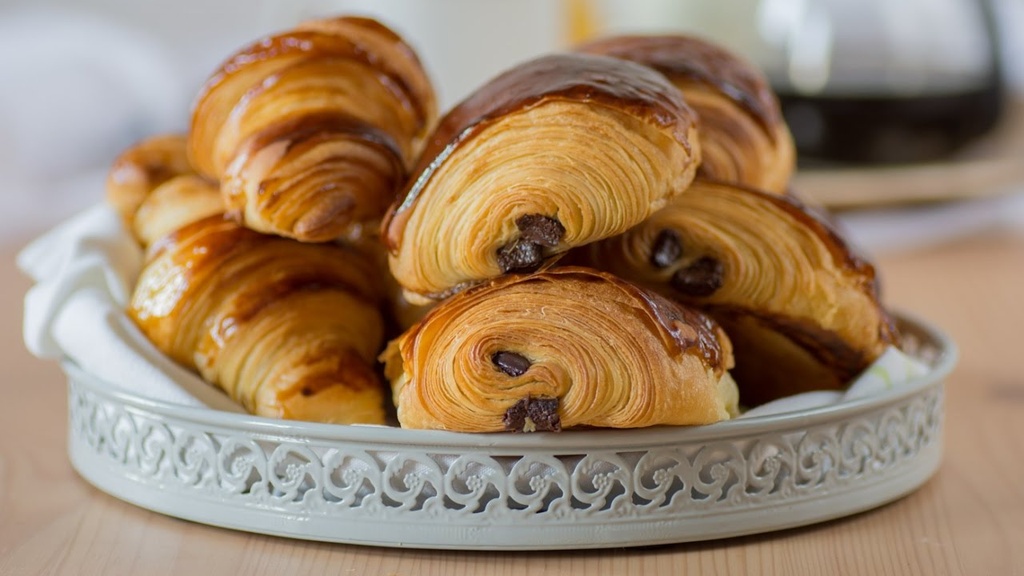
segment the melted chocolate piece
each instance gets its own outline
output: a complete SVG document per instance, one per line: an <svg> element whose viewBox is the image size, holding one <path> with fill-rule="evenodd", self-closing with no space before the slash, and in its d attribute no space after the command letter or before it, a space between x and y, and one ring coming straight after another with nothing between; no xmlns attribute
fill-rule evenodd
<svg viewBox="0 0 1024 576"><path fill-rule="evenodd" d="M491 359L493 364L499 369L506 374L513 377L517 377L525 374L532 364L527 358L514 352L504 351L499 351L494 354Z"/></svg>
<svg viewBox="0 0 1024 576"><path fill-rule="evenodd" d="M503 417L502 421L506 430L516 432L553 431L557 432L561 431L560 419L557 413L559 402L558 398L532 398L528 396L508 409Z"/></svg>
<svg viewBox="0 0 1024 576"><path fill-rule="evenodd" d="M537 269L543 261L543 257L540 245L532 242L526 242L521 240L517 240L511 244L500 249L498 253L498 264L504 274L513 271L531 271Z"/></svg>
<svg viewBox="0 0 1024 576"><path fill-rule="evenodd" d="M650 262L655 268L662 269L669 267L680 259L682 255L682 243L678 233L674 230L670 229L665 229L658 234L653 245Z"/></svg>
<svg viewBox="0 0 1024 576"><path fill-rule="evenodd" d="M705 256L697 260L688 266L677 271L673 276L671 280L672 287L686 296L699 297L709 296L722 286L724 279L724 266L716 259Z"/></svg>
<svg viewBox="0 0 1024 576"><path fill-rule="evenodd" d="M565 233L565 228L557 219L543 215L532 214L519 217L516 221L516 225L522 235L512 243L501 248L498 252L498 263L503 272L507 273L511 271L533 271L543 263L543 254L542 247L555 247Z"/></svg>
<svg viewBox="0 0 1024 576"><path fill-rule="evenodd" d="M566 231L563 225L555 218L534 214L530 214L519 217L516 221L516 226L520 230L522 239L531 242L547 247L553 247L557 246L558 242L564 235Z"/></svg>

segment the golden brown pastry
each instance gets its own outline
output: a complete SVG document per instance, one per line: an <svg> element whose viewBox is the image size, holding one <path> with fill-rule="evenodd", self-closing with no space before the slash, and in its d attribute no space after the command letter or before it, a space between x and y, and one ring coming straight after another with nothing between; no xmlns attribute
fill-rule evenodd
<svg viewBox="0 0 1024 576"><path fill-rule="evenodd" d="M879 301L874 267L857 256L831 228L791 197L773 195L732 185L697 179L689 191L628 233L585 248L586 262L655 289L683 303L697 306L721 323L733 342L736 358L735 376L743 403L753 406L776 398L810 390L841 389L899 336Z"/></svg>
<svg viewBox="0 0 1024 576"><path fill-rule="evenodd" d="M172 178L155 188L139 207L133 220L132 232L143 247L150 246L164 236L190 223L212 215L224 214L225 209L219 188L208 180L196 174L186 174Z"/></svg>
<svg viewBox="0 0 1024 576"><path fill-rule="evenodd" d="M585 268L565 267L529 275L509 275L463 292L439 304L422 321L390 344L383 356L402 427L472 432L557 430L581 426L631 428L665 424L703 424L727 419L736 413L736 388L727 371L733 363L730 342L718 326L705 316L607 274Z"/></svg>
<svg viewBox="0 0 1024 576"><path fill-rule="evenodd" d="M232 215L252 229L313 242L332 240L346 234L348 227L379 219L392 201L416 155L422 139L436 119L436 102L430 82L412 49L392 31L377 22L366 18L343 17L310 22L250 45L229 58L207 82L195 102L188 145L190 158L200 173L222 182L222 190Z"/></svg>
<svg viewBox="0 0 1024 576"><path fill-rule="evenodd" d="M376 305L377 286L370 265L356 251L329 244L306 244L253 232L222 216L211 216L184 226L153 245L131 301L128 312L149 339L174 360L193 369L253 413L264 416L338 423L384 423L383 387L373 367L383 339L382 321Z"/></svg>
<svg viewBox="0 0 1024 576"><path fill-rule="evenodd" d="M380 279L382 287L381 292L384 302L384 310L387 328L385 332L388 339L396 336L410 327L421 319L436 303L432 301L421 304L414 304L406 298L401 287L391 274L388 265L388 255L380 235L380 223L375 226L369 225L353 229L352 233L341 239L342 243L359 251L373 265L376 277Z"/></svg>
<svg viewBox="0 0 1024 576"><path fill-rule="evenodd" d="M397 332L404 332L421 320L438 304L432 300L421 304L410 302L401 289L396 285L388 287L392 288L388 293L392 318Z"/></svg>
<svg viewBox="0 0 1024 576"><path fill-rule="evenodd" d="M664 204L665 200L683 191L692 179L701 156L692 113L677 90L650 68L612 58L578 54L546 56L520 65L491 80L446 115L431 136L403 194L388 213L383 228L393 274L413 300L440 299L468 285L509 272L534 270L551 257L574 247L623 232Z"/></svg>
<svg viewBox="0 0 1024 576"><path fill-rule="evenodd" d="M107 200L122 217L127 228L144 248L165 234L188 223L210 215L222 213L225 208L216 184L196 174L187 158L185 137L181 135L163 135L144 140L125 151L113 163L107 179Z"/></svg>
<svg viewBox="0 0 1024 576"><path fill-rule="evenodd" d="M666 75L683 93L687 102L699 114L702 160L699 175L722 181L733 182L779 194L786 193L795 165L796 154L791 135L783 119L777 99L766 79L755 67L721 47L694 37L672 35L668 36L620 36L595 41L580 47L580 51L617 57L647 65Z"/></svg>

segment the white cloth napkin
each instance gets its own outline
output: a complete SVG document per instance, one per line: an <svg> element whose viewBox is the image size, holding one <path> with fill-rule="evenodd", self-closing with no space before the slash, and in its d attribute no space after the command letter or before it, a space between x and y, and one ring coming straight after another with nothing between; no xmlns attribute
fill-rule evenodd
<svg viewBox="0 0 1024 576"><path fill-rule="evenodd" d="M38 283L28 291L25 300L24 337L28 350L40 358L53 359L69 358L86 372L111 385L140 396L181 405L202 406L225 411L242 412L241 407L197 376L169 359L152 345L124 312L142 264L142 251L125 230L118 215L104 204L80 213L27 246L18 256L18 266Z"/></svg>
<svg viewBox="0 0 1024 576"><path fill-rule="evenodd" d="M111 385L140 396L181 405L202 406L224 411L243 412L238 405L194 374L173 362L151 344L124 312L142 265L142 252L123 226L120 217L106 205L98 205L83 212L54 229L25 248L18 256L18 266L37 282L25 297L24 336L28 349L39 358L56 359L69 358L88 373ZM762 416L814 408L882 392L928 372L926 365L891 347L844 392L826 391L809 392L777 400L747 411L742 417Z"/></svg>

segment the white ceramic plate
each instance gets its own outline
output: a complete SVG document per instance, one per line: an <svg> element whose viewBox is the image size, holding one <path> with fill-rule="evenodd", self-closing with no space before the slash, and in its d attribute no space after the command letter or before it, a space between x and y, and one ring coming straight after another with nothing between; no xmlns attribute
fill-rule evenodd
<svg viewBox="0 0 1024 576"><path fill-rule="evenodd" d="M111 495L156 512L222 527L302 539L398 547L505 550L556 549L649 545L711 539L778 530L837 518L882 505L915 490L937 470L942 455L943 384L957 357L953 342L926 323L901 317L901 328L913 344L909 352L931 365L929 374L880 395L809 410L692 427L476 435L367 426L343 426L285 421L170 405L118 392L67 362L64 366L69 378L69 448L72 463L84 478Z"/></svg>

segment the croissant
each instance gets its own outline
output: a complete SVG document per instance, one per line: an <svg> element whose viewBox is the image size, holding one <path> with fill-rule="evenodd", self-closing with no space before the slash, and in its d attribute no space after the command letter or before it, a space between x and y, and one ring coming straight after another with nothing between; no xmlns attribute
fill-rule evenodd
<svg viewBox="0 0 1024 576"><path fill-rule="evenodd" d="M143 247L150 246L166 235L190 223L212 215L224 214L224 206L218 187L204 178L194 174L176 176L157 187L139 207L134 219L133 232Z"/></svg>
<svg viewBox="0 0 1024 576"><path fill-rule="evenodd" d="M327 241L345 235L347 227L380 219L401 186L428 129L436 121L436 102L431 84L413 50L394 32L370 18L343 17L310 22L254 43L231 56L202 88L194 107L188 144L189 156L200 173L222 182L222 191L232 215L252 229L311 242Z"/></svg>
<svg viewBox="0 0 1024 576"><path fill-rule="evenodd" d="M693 115L677 90L653 70L630 62L592 55L566 54L543 57L518 66L493 79L449 112L434 130L402 196L389 210L382 227L392 273L414 301L443 298L473 283L510 272L535 270L558 252L626 231L686 188L694 176L700 156Z"/></svg>
<svg viewBox="0 0 1024 576"><path fill-rule="evenodd" d="M583 52L613 56L647 65L666 75L683 93L687 102L699 114L702 160L699 175L777 193L786 193L795 166L796 154L792 137L783 118L778 101L765 77L753 66L725 49L694 37L673 35L669 36L622 36L594 41L579 48Z"/></svg>
<svg viewBox="0 0 1024 576"><path fill-rule="evenodd" d="M120 214L128 229L144 248L162 236L190 222L225 211L218 186L196 174L187 158L185 137L181 135L162 135L142 141L122 153L113 164L107 178L107 201Z"/></svg>
<svg viewBox="0 0 1024 576"><path fill-rule="evenodd" d="M252 413L273 417L340 423L384 423L384 388L372 366L383 340L382 320L376 305L377 288L371 266L354 250L330 244L306 244L253 232L218 214L190 223L153 244L129 306L129 314L157 347L181 364L196 370L205 380L217 386Z"/></svg>
<svg viewBox="0 0 1024 576"><path fill-rule="evenodd" d="M439 304L419 323L389 345L383 356L386 376L391 380L398 418L403 427L477 432L558 430L580 426L630 428L666 424L704 424L727 419L736 412L737 392L728 372L733 360L729 339L711 319L607 274L580 267L564 267L527 275L509 275L462 292Z"/></svg>
<svg viewBox="0 0 1024 576"><path fill-rule="evenodd" d="M744 404L756 405L776 398L810 390L843 388L890 344L899 343L892 320L880 304L874 268L860 257L822 220L791 196L778 196L733 185L697 179L689 191L628 233L587 247L584 261L708 312L725 328L734 346L737 367L733 370Z"/></svg>

